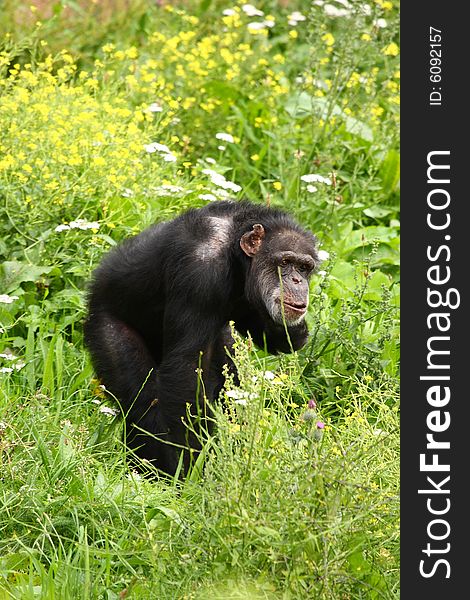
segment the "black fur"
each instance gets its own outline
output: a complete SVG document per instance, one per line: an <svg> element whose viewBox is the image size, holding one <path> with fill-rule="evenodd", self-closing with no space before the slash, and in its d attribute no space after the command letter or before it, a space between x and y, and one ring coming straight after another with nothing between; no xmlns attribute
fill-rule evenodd
<svg viewBox="0 0 470 600"><path fill-rule="evenodd" d="M137 455L150 461L163 472L175 474L182 447L200 450L196 419L193 432L185 426L188 404L192 415L200 415L202 424L210 430L210 423L204 420L210 411L201 392L197 398L197 367L202 366L205 397L210 401L218 396L224 384L222 372L225 363L235 372L227 353L232 343L228 322L234 320L236 329L245 335L249 331L255 343L273 352L287 352L305 345L308 332L304 321L288 326L289 340L283 323L274 322L262 298L279 286L279 271L271 257L284 248L308 254L317 262L314 236L304 230L283 212L252 203L214 202L200 209L192 209L171 221L158 224L123 242L107 255L94 273L89 296L89 311L85 326L85 340L97 373L106 387L119 401L126 419L126 443ZM240 246L240 238L258 223L263 226L266 235L255 259L247 256ZM184 470L189 468L192 452L184 451Z"/></svg>

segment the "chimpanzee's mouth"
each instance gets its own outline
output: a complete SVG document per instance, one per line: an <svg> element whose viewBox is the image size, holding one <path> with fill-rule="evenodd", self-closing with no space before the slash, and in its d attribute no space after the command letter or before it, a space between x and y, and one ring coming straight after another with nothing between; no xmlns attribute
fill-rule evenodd
<svg viewBox="0 0 470 600"><path fill-rule="evenodd" d="M307 308L307 304L305 303L289 303L284 301L284 308L290 312L297 314L303 314L306 312Z"/></svg>

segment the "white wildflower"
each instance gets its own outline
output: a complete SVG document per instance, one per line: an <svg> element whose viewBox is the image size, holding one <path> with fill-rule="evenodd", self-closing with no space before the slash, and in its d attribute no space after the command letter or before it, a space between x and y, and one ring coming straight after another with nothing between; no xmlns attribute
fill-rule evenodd
<svg viewBox="0 0 470 600"><path fill-rule="evenodd" d="M144 145L144 149L149 153L160 152L166 153L170 153L169 149L166 145L155 142L146 145Z"/></svg>
<svg viewBox="0 0 470 600"><path fill-rule="evenodd" d="M223 141L230 143L234 143L234 139L232 135L228 133L220 132L218 133L216 133L215 137L220 140Z"/></svg>
<svg viewBox="0 0 470 600"><path fill-rule="evenodd" d="M190 193L182 187L169 184L165 184L160 186L155 186L151 188L152 192L159 196L168 196L172 194L179 194L183 193L188 194L186 193Z"/></svg>
<svg viewBox="0 0 470 600"><path fill-rule="evenodd" d="M200 194L198 197L199 199L207 201L217 201L217 197L213 194L209 193L205 194Z"/></svg>
<svg viewBox="0 0 470 600"><path fill-rule="evenodd" d="M225 16L232 16L236 14L236 11L233 9L229 9L231 8L223 10L222 14Z"/></svg>
<svg viewBox="0 0 470 600"><path fill-rule="evenodd" d="M132 190L128 188L124 188L123 192L122 192L121 196L124 197L128 198L133 196L133 194L134 194Z"/></svg>
<svg viewBox="0 0 470 600"><path fill-rule="evenodd" d="M296 26L299 22L307 20L306 19L306 17L298 11L295 11L289 15L288 18L288 24L292 26Z"/></svg>
<svg viewBox="0 0 470 600"><path fill-rule="evenodd" d="M147 110L150 112L154 113L158 112L162 112L163 108L157 103L154 102L149 105Z"/></svg>
<svg viewBox="0 0 470 600"><path fill-rule="evenodd" d="M6 373L10 373L14 370L18 370L22 369L25 365L25 361L18 360L18 358L10 349L6 349L6 351L0 354L0 358L2 358L11 362L12 362L11 366L2 368L2 372Z"/></svg>
<svg viewBox="0 0 470 600"><path fill-rule="evenodd" d="M325 277L327 273L326 271L322 270L321 270L317 272L317 276L318 275L322 277Z"/></svg>
<svg viewBox="0 0 470 600"><path fill-rule="evenodd" d="M216 160L210 157L206 157L208 158L205 158L205 161L210 164L216 164Z"/></svg>
<svg viewBox="0 0 470 600"><path fill-rule="evenodd" d="M379 28L386 28L387 26L387 22L384 18L380 18L374 21L374 25L378 27Z"/></svg>
<svg viewBox="0 0 470 600"><path fill-rule="evenodd" d="M308 187L306 188L309 193L314 193L319 189L315 186L310 184L306 186Z"/></svg>
<svg viewBox="0 0 470 600"><path fill-rule="evenodd" d="M216 188L210 191L219 198L224 199L230 198L230 193L225 190L220 188Z"/></svg>
<svg viewBox="0 0 470 600"><path fill-rule="evenodd" d="M99 411L104 414L111 416L115 416L119 413L118 412L117 410L107 406L103 405L104 406L100 406Z"/></svg>
<svg viewBox="0 0 470 600"><path fill-rule="evenodd" d="M267 19L263 21L263 22L266 27L271 28L275 26L275 21L271 19Z"/></svg>
<svg viewBox="0 0 470 600"><path fill-rule="evenodd" d="M275 378L275 374L271 371L267 370L268 371L264 371L263 374L264 379L268 380L272 380Z"/></svg>
<svg viewBox="0 0 470 600"><path fill-rule="evenodd" d="M294 11L289 17L290 18L297 21L305 21L306 19L306 18L303 14L298 11Z"/></svg>
<svg viewBox="0 0 470 600"><path fill-rule="evenodd" d="M0 369L0 373L9 373L13 372L13 368L11 367L1 367Z"/></svg>
<svg viewBox="0 0 470 600"><path fill-rule="evenodd" d="M327 260L330 256L330 254L325 250L319 250L317 253L318 256L321 261Z"/></svg>
<svg viewBox="0 0 470 600"><path fill-rule="evenodd" d="M164 161L169 162L174 162L178 159L177 158L174 154L170 153L164 153L166 154L162 154L163 158Z"/></svg>
<svg viewBox="0 0 470 600"><path fill-rule="evenodd" d="M312 183L316 182L323 183L327 185L332 185L332 182L330 178L323 177L322 175L314 174L306 174L300 177L300 179L306 183Z"/></svg>
<svg viewBox="0 0 470 600"><path fill-rule="evenodd" d="M64 224L60 224L55 228L55 232L60 232L71 229L70 228L69 225Z"/></svg>
<svg viewBox="0 0 470 600"><path fill-rule="evenodd" d="M245 399L236 399L238 400L234 400L234 403L242 406L246 406L247 404L247 400Z"/></svg>
<svg viewBox="0 0 470 600"><path fill-rule="evenodd" d="M335 6L331 4L325 4L324 7L324 11L327 16L334 17L340 17L349 16L350 12L349 10L345 9L338 8Z"/></svg>
<svg viewBox="0 0 470 600"><path fill-rule="evenodd" d="M245 406L248 400L252 400L257 398L257 393L251 393L238 389L234 389L232 390L228 390L225 392L227 397L231 398L235 404L243 405Z"/></svg>
<svg viewBox="0 0 470 600"><path fill-rule="evenodd" d="M220 151L224 151L226 148L226 146L220 145L219 144L218 148Z"/></svg>
<svg viewBox="0 0 470 600"><path fill-rule="evenodd" d="M206 168L202 170L202 173L207 175L211 177L211 178L214 177L220 176L221 175L214 170L209 168Z"/></svg>
<svg viewBox="0 0 470 600"><path fill-rule="evenodd" d="M248 23L247 27L249 30L256 31L262 30L266 28L265 22L252 22Z"/></svg>
<svg viewBox="0 0 470 600"><path fill-rule="evenodd" d="M242 6L242 10L246 13L245 14L251 17L256 16L262 16L264 15L263 11L262 11L258 9L254 6L250 4L245 4Z"/></svg>
<svg viewBox="0 0 470 600"><path fill-rule="evenodd" d="M232 390L227 390L225 393L228 398L237 399L241 399L242 397L242 392L239 390L234 389Z"/></svg>
<svg viewBox="0 0 470 600"><path fill-rule="evenodd" d="M162 190L165 190L174 193L180 193L184 191L184 188L180 186L178 186L171 184L163 184L161 187Z"/></svg>
<svg viewBox="0 0 470 600"><path fill-rule="evenodd" d="M76 219L78 220L71 221L69 225L70 229L78 229L83 230L94 229L98 230L100 228L100 224L97 222L89 222L84 219Z"/></svg>
<svg viewBox="0 0 470 600"><path fill-rule="evenodd" d="M231 192L238 193L242 189L240 185L236 184L232 181L224 180L220 185L223 189L227 189L233 191Z"/></svg>
<svg viewBox="0 0 470 600"><path fill-rule="evenodd" d="M15 295L11 295L11 296L7 294L0 294L0 303L9 304L13 303L13 301L19 299L19 297Z"/></svg>
<svg viewBox="0 0 470 600"><path fill-rule="evenodd" d="M213 184L226 190L230 190L236 193L243 189L239 185L226 179L222 174L218 173L212 169L203 169L202 172L210 177Z"/></svg>

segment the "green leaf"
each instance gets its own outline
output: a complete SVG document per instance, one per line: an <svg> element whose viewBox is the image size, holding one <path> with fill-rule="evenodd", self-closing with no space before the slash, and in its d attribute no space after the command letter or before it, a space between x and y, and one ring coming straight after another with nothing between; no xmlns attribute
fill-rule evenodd
<svg viewBox="0 0 470 600"><path fill-rule="evenodd" d="M396 188L400 179L400 155L396 150L392 149L388 151L388 152L380 168L380 174L382 181L384 191L389 194L393 192Z"/></svg>
<svg viewBox="0 0 470 600"><path fill-rule="evenodd" d="M44 363L42 381L43 388L49 393L53 396L55 393L54 363L55 357L55 346L57 338L57 334L55 334L46 349Z"/></svg>
<svg viewBox="0 0 470 600"><path fill-rule="evenodd" d="M381 206L374 206L363 210L363 214L371 218L378 219L382 218L396 211L390 208L386 208Z"/></svg>
<svg viewBox="0 0 470 600"><path fill-rule="evenodd" d="M262 537L275 538L279 538L281 533L277 530L267 526L261 525L259 525L254 527L254 531L260 535Z"/></svg>
<svg viewBox="0 0 470 600"><path fill-rule="evenodd" d="M344 240L343 248L342 249L344 253L348 253L354 250L372 244L375 240L385 244L390 242L398 237L397 233L395 230L388 227L380 226L371 226L352 231L350 235Z"/></svg>
<svg viewBox="0 0 470 600"><path fill-rule="evenodd" d="M330 115L341 115L344 113L337 104L331 104L327 98L318 98L312 96L306 92L301 92L293 95L288 99L284 107L290 116L294 118L304 118L309 115L313 114L319 118L325 119Z"/></svg>
<svg viewBox="0 0 470 600"><path fill-rule="evenodd" d="M292 118L299 119L304 118L310 115L314 115L319 119L325 120L332 116L338 116L342 118L344 122L346 131L367 141L372 141L373 137L372 129L365 123L349 115L346 115L339 105L331 102L330 98L314 97L306 92L302 92L291 96L287 101L284 107L286 111Z"/></svg>
<svg viewBox="0 0 470 600"><path fill-rule="evenodd" d="M364 558L362 550L357 550L348 557L348 562L351 569L357 575L361 575L370 571L370 565L366 559Z"/></svg>
<svg viewBox="0 0 470 600"><path fill-rule="evenodd" d="M34 282L38 280L41 275L47 274L55 267L37 266L25 262L15 261L4 261L0 267L0 289L2 293L9 293L15 290L24 282Z"/></svg>
<svg viewBox="0 0 470 600"><path fill-rule="evenodd" d="M381 268L381 266L388 265L399 266L400 262L399 245L399 240L396 238L387 243L380 243L375 249L370 262L372 269ZM350 260L356 260L361 263L365 259L370 256L373 247L371 243L364 246L356 248L347 255Z"/></svg>
<svg viewBox="0 0 470 600"><path fill-rule="evenodd" d="M337 259L330 274L329 282L330 284L328 294L333 298L343 298L348 295L348 292L352 293L355 285L355 268L351 263Z"/></svg>
<svg viewBox="0 0 470 600"><path fill-rule="evenodd" d="M156 511L160 512L162 514L170 520L176 524L180 526L184 523L179 513L175 510L171 508L163 506L159 506L155 507Z"/></svg>
<svg viewBox="0 0 470 600"><path fill-rule="evenodd" d="M200 3L199 9L201 14L205 13L210 7L212 3L212 0L202 0Z"/></svg>
<svg viewBox="0 0 470 600"><path fill-rule="evenodd" d="M373 141L373 134L372 130L368 125L361 121L348 115L345 118L345 126L348 133L355 135L367 141Z"/></svg>
<svg viewBox="0 0 470 600"><path fill-rule="evenodd" d="M367 288L364 295L364 299L368 300L377 301L381 301L383 294L383 286L387 289L389 288L392 282L390 278L385 274L378 270L373 273L368 281Z"/></svg>
<svg viewBox="0 0 470 600"><path fill-rule="evenodd" d="M25 370L29 389L32 393L36 388L35 357L35 350L36 346L35 341L34 328L31 324L28 328L26 343L25 348L25 359L26 363Z"/></svg>
<svg viewBox="0 0 470 600"><path fill-rule="evenodd" d="M225 82L220 80L215 80L208 82L205 86L206 91L208 95L218 97L216 98L223 99L236 100L241 96L240 91L236 87Z"/></svg>
<svg viewBox="0 0 470 600"><path fill-rule="evenodd" d="M14 323L14 318L12 313L8 310L2 306L0 304L0 326L3 328L10 326ZM7 306L11 306L13 305L9 305Z"/></svg>

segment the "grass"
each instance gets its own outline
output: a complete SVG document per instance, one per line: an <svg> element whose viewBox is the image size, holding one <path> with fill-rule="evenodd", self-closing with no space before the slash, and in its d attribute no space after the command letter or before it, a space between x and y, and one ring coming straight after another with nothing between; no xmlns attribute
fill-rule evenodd
<svg viewBox="0 0 470 600"><path fill-rule="evenodd" d="M115 2L105 3L2 4L0 66L0 599L115 598L372 599L399 598L398 495L398 451L399 151L398 147L399 77L396 4L383 0L331 4L259 2L264 16L217 1L172 4ZM237 341L236 361L241 377L240 387L227 383L224 409L216 405L217 435L206 447L203 470L195 468L185 483L140 478L129 466L112 400L103 396L83 347L84 293L92 269L113 244L155 222L229 195L285 208L316 234L328 256L312 283L308 320L311 336L306 347L294 355L274 357L254 348L249 339Z"/></svg>

